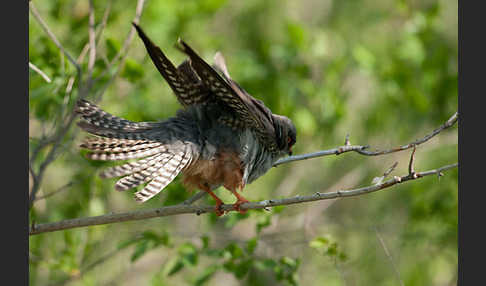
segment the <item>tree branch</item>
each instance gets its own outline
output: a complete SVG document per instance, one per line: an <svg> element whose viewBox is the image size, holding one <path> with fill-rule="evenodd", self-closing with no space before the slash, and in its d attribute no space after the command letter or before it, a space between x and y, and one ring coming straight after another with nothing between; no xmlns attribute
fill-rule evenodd
<svg viewBox="0 0 486 286"><path fill-rule="evenodd" d="M29 2L29 10L40 25L41 27L61 51L68 59L74 66L76 69L78 74L82 73L81 72L81 68L80 67L74 59L64 48L50 29L44 21L38 12L33 3L34 2Z"/></svg>
<svg viewBox="0 0 486 286"><path fill-rule="evenodd" d="M286 163L296 161L303 160L331 155L339 155L343 153L353 151L366 156L375 156L387 154L406 150L417 146L426 142L438 134L442 131L453 126L457 122L458 118L458 112L456 112L442 125L421 139L415 141L410 143L393 148L381 151L367 151L364 149L369 149L368 145L364 146L360 145L351 145L349 142L349 135L346 136L345 142L345 146L340 146L336 148L301 155L297 155L284 158L279 160L274 163L273 167Z"/></svg>
<svg viewBox="0 0 486 286"><path fill-rule="evenodd" d="M33 181L32 189L30 193L29 202L29 209L31 208L35 199L43 178L44 173L49 164L55 159L58 149L61 145L62 140L69 130L76 117L76 113L72 112L62 121L67 123L61 126L60 126L56 133L48 140L45 140L53 143L53 145L46 156L46 158L40 165L39 169L36 174L33 169L33 163L40 150L39 146L33 153L33 156L31 156L29 164L29 170L32 175ZM29 3L31 11L46 32L61 50L76 67L78 72L79 79L81 79L81 69L78 63L72 59L72 58L64 49L55 36L44 22L31 2ZM91 88L94 84L93 81L88 81L88 85L80 84L79 89L78 98L81 99L85 98L89 93ZM138 22L142 12L144 0L138 0L134 21ZM90 17L90 38L89 45L91 51L94 51L93 44L93 32L92 28L94 25L94 17ZM94 58L96 52L90 52L90 61ZM129 38L133 37L133 33L129 34ZM130 41L126 40L127 48ZM92 10L89 14L93 15ZM48 145L43 145L44 147Z"/></svg>
<svg viewBox="0 0 486 286"><path fill-rule="evenodd" d="M40 200L45 199L53 195L57 194L66 190L73 185L73 182L69 182L69 183L63 186L56 190L46 194L42 196L39 196L35 198L35 201L39 201Z"/></svg>
<svg viewBox="0 0 486 286"><path fill-rule="evenodd" d="M106 25L109 15L111 11L111 5L112 1L110 0L108 3L103 16L101 23L96 27L95 44L95 49L99 44L101 35ZM80 64L82 63L86 54L90 49L90 43L89 39L87 43L86 43L77 59L77 63ZM74 76L71 76L68 81L68 83L66 89L66 94L68 95L71 93L75 78Z"/></svg>
<svg viewBox="0 0 486 286"><path fill-rule="evenodd" d="M302 197L298 196L293 198L278 200L268 200L260 202L242 204L241 209L255 209L268 207L306 202L315 200L332 199L337 197L354 196L376 191L389 187L401 182L415 179L434 174L442 175L441 172L458 166L458 164L449 165L438 169L419 173L416 173L413 168L416 146L429 140L443 130L452 126L459 120L457 111L447 122L423 138L412 143L388 150L364 153L361 152L368 146L354 145L350 145L348 135L346 136L345 145L335 148L307 154L293 156L277 161L274 166L295 161L302 160L334 154L337 155L347 152L354 151L367 156L376 156L405 150L413 147L408 170L410 174L400 177L396 177L387 181L382 181L397 167L397 162L384 173L382 177L378 178L372 182L372 186L352 190L340 191L333 193L317 193L312 196ZM92 225L104 224L157 217L188 213L193 213L200 214L215 210L213 206L191 206L191 204L203 197L206 193L201 191L195 195L178 205L161 208L153 210L148 210L117 214L103 215L104 216L83 218L68 220L52 223L33 225L30 234L36 234L44 232L87 226ZM222 205L222 211L232 211L232 205ZM35 185L37 180L33 180Z"/></svg>
<svg viewBox="0 0 486 286"><path fill-rule="evenodd" d="M390 252L377 228L376 229L376 225L374 228L376 236L382 247L384 251L392 266L398 281L399 281L400 285L400 286L404 286L405 285L402 279L401 280L401 276L397 266L393 259L393 258L390 253Z"/></svg>
<svg viewBox="0 0 486 286"><path fill-rule="evenodd" d="M95 62L96 58L96 37L95 24L94 7L93 0L89 0L89 4L89 49L88 70L87 68L88 76L88 81L86 85L91 86L93 78L92 77Z"/></svg>
<svg viewBox="0 0 486 286"><path fill-rule="evenodd" d="M110 72L113 66L116 62L120 62L119 63L116 70L111 76L108 80L106 84L102 87L100 92L93 98L96 103L101 97L117 76L121 70L122 65L123 66L127 56L128 56L128 49L133 37L135 33L135 29L132 25L131 28L124 42L122 47L115 56L102 73L93 81L93 85L97 83L101 79L109 72ZM135 14L134 19L131 21L138 24L143 10L145 0L138 0L137 2Z"/></svg>
<svg viewBox="0 0 486 286"><path fill-rule="evenodd" d="M34 235L42 233L82 227L145 219L183 214L196 214L198 215L214 211L214 206L209 205L195 206L184 204L153 209L136 211L81 218L71 219L52 223L36 224L32 224L29 235ZM415 175L408 174L400 177L395 177L380 184L349 190L339 190L335 192L324 193L316 192L315 194L307 196L298 196L290 198L265 200L264 201L244 203L239 207L243 210L260 209L284 205L288 205L336 198L357 196L385 189L397 184L412 180L416 180L431 175L440 174L445 171L458 167L458 163L448 165L432 170L414 173ZM226 212L234 211L233 205L229 204L223 204L220 209Z"/></svg>
<svg viewBox="0 0 486 286"><path fill-rule="evenodd" d="M51 81L51 79L41 70L36 66L29 61L29 67L40 75L46 82L50 83Z"/></svg>

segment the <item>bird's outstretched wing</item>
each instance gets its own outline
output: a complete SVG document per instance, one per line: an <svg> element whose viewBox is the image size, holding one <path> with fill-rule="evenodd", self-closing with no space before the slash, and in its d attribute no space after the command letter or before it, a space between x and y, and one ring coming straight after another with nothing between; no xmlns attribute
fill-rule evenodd
<svg viewBox="0 0 486 286"><path fill-rule="evenodd" d="M178 43L180 44L179 49L190 57L190 65L200 79L205 88L209 91L209 96L213 99L218 101L226 106L235 113L235 117L229 124L236 122L243 122L244 126L253 129L257 135L260 142L271 151L277 151L278 147L275 140L275 129L273 125L272 112L264 105L262 101L255 99L244 90L234 81L230 77L221 54L216 54L215 66L223 75L223 77L212 67L208 64L185 42L179 39Z"/></svg>
<svg viewBox="0 0 486 286"><path fill-rule="evenodd" d="M137 24L132 23L143 42L149 55L157 69L167 82L175 94L178 100L183 106L187 106L205 101L208 95L208 93L200 82L196 75L190 67L188 62L186 61L176 68L164 54L158 46L154 44Z"/></svg>
<svg viewBox="0 0 486 286"><path fill-rule="evenodd" d="M184 53L189 56L189 60L184 61L177 69L164 54L159 47L154 44L137 24L133 23L149 54L154 64L164 78L172 89L180 103L184 106L189 106L198 103L203 103L214 100L223 105L235 114L228 118L224 117L220 118L220 122L234 128L248 127L254 130L258 137L260 142L272 152L278 149L275 139L275 129L273 125L272 112L264 105L262 101L255 99L244 90L233 80L230 77L225 64L224 59L220 53L217 53L215 57L215 69L206 63L192 48L183 41L179 39L179 49Z"/></svg>

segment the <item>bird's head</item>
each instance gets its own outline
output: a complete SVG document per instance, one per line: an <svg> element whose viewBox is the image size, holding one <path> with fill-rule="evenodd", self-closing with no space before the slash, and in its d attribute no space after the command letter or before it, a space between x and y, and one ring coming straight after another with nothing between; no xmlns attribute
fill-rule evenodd
<svg viewBox="0 0 486 286"><path fill-rule="evenodd" d="M285 154L292 155L292 147L296 142L296 138L297 132L295 126L290 119L284 116L280 115L273 114L273 120L276 133L277 144L280 152Z"/></svg>

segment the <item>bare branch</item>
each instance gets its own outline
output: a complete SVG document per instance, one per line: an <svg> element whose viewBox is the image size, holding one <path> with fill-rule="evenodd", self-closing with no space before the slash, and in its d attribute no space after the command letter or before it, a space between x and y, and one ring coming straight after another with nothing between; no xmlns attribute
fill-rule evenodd
<svg viewBox="0 0 486 286"><path fill-rule="evenodd" d="M204 213L213 212L215 207L210 205L198 206L183 204L176 205L154 209L112 214L90 217L71 219L57 222L40 224L32 224L29 235L33 235L42 233L82 227L145 219L183 214L195 214L199 215ZM447 165L440 168L423 172L418 172L416 176L405 175L401 177L395 177L380 184L371 186L348 190L340 190L335 192L323 193L316 192L315 194L307 196L298 196L290 198L265 200L258 202L251 202L242 204L240 208L244 210L257 209L261 209L278 206L296 204L307 202L346 197L358 196L388 188L396 184L425 177L425 176L434 175L458 167L458 163ZM234 211L233 205L227 204L223 204L220 209L226 212Z"/></svg>
<svg viewBox="0 0 486 286"><path fill-rule="evenodd" d="M366 148L367 148L367 146L355 145L350 145L346 146L340 146L332 149L324 150L306 154L290 156L279 160L274 163L273 167L286 163L303 160L331 155L338 155L347 152L353 151L357 152Z"/></svg>
<svg viewBox="0 0 486 286"><path fill-rule="evenodd" d="M181 203L184 205L191 205L191 204L205 196L208 193L204 191L199 191L197 194L191 197L183 202Z"/></svg>
<svg viewBox="0 0 486 286"><path fill-rule="evenodd" d="M380 155L397 152L409 149L424 143L426 142L438 134L442 131L452 126L457 122L458 118L458 112L455 112L444 124L439 127L429 134L422 138L408 144L404 145L394 148L382 151L376 151L372 152L364 150L359 150L358 153L369 156L375 156Z"/></svg>
<svg viewBox="0 0 486 286"><path fill-rule="evenodd" d="M385 253L385 254L391 263L398 280L401 286L404 286L404 283L400 276L400 271L399 273L398 268L395 263L384 241L381 235L376 227L374 227L375 233Z"/></svg>
<svg viewBox="0 0 486 286"><path fill-rule="evenodd" d="M81 69L74 59L64 48L42 18L35 7L32 1L30 1L29 4L29 10L40 25L41 27L56 45L74 66L76 69L78 74L82 73L81 72Z"/></svg>
<svg viewBox="0 0 486 286"><path fill-rule="evenodd" d="M379 177L375 177L372 181L372 184L378 184L382 183L383 180L395 169L398 164L398 162L395 162L383 175Z"/></svg>
<svg viewBox="0 0 486 286"><path fill-rule="evenodd" d="M90 0L89 3L89 50L88 71L88 83L93 80L92 79L92 75L95 62L96 58L96 39L95 24L94 7L93 0Z"/></svg>
<svg viewBox="0 0 486 286"><path fill-rule="evenodd" d="M413 176L415 173L414 168L415 154L416 150L416 146L414 146L414 148L411 154L411 155L408 168L409 174Z"/></svg>
<svg viewBox="0 0 486 286"><path fill-rule="evenodd" d="M349 138L350 137L346 136L345 145L335 148L302 155L296 155L281 159L274 163L273 168L284 163L302 160L331 155L338 155L347 152L353 151L366 156L375 156L387 154L401 151L409 149L426 142L438 134L442 131L452 126L457 122L458 118L458 112L456 112L442 125L421 139L415 141L411 143L394 148L389 149L381 151L368 151L364 149L369 149L369 146L353 145L347 145L349 142Z"/></svg>
<svg viewBox="0 0 486 286"><path fill-rule="evenodd" d="M29 67L40 75L46 82L50 83L51 81L51 79L41 70L36 66L29 61Z"/></svg>
<svg viewBox="0 0 486 286"><path fill-rule="evenodd" d="M53 191L42 196L37 196L39 197L35 198L35 201L39 201L40 200L45 199L53 195L57 194L66 190L74 184L73 182L69 182L69 183L63 186L57 190Z"/></svg>
<svg viewBox="0 0 486 286"><path fill-rule="evenodd" d="M124 42L122 47L115 56L102 73L95 79L93 84L95 84L101 79L109 72L110 72L113 66L118 62L117 68L115 72L109 79L98 94L95 97L95 102L98 101L120 72L121 68L124 64L125 61L128 54L128 49L133 38L135 33L135 29L132 25L131 28ZM138 24L143 10L145 0L138 0L137 3L136 10L134 18L132 22Z"/></svg>
<svg viewBox="0 0 486 286"><path fill-rule="evenodd" d="M95 48L97 47L100 41L99 40L103 31L106 26L107 21L110 13L111 11L111 5L112 1L109 1L105 10L102 20L100 24L96 29L95 43ZM80 65L83 61L85 56L90 49L90 43L88 40L88 43L86 43L76 61ZM71 76L68 81L68 83L66 89L66 94L70 94L75 80L75 76Z"/></svg>
<svg viewBox="0 0 486 286"><path fill-rule="evenodd" d="M32 166L30 171L33 175L33 182L32 189L30 193L29 202L29 209L31 208L35 199L37 193L40 187L43 177L45 171L49 164L55 159L58 150L61 145L61 141L69 130L76 117L76 113L72 112L64 119L65 124L58 129L57 133L53 135L53 137L49 139L53 144L52 148L49 151L45 159L41 164L37 173L33 172ZM79 90L78 98L85 98L88 94L90 89L90 85L80 85ZM137 6L136 15L134 21L138 21L142 11L143 7L144 0L139 0ZM36 157L32 156L31 158L30 165L31 166ZM36 11L31 2L30 4L33 10L38 15L37 11ZM81 70L79 69L78 74L79 78L81 78ZM39 153L36 149L35 155ZM79 68L79 66L76 62L74 62L77 66ZM39 17L40 21L42 19Z"/></svg>
<svg viewBox="0 0 486 286"><path fill-rule="evenodd" d="M383 175L384 178L388 176L396 167L398 164L398 162L395 162Z"/></svg>

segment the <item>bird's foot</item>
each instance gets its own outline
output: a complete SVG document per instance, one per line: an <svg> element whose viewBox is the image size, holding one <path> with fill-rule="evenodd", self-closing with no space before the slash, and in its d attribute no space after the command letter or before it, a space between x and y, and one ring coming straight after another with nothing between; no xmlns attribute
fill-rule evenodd
<svg viewBox="0 0 486 286"><path fill-rule="evenodd" d="M241 214L245 214L247 211L248 210L244 210L240 208L241 205L245 203L248 203L249 201L243 198L238 198L237 203L236 201L233 205L233 208Z"/></svg>
<svg viewBox="0 0 486 286"><path fill-rule="evenodd" d="M223 205L222 201L217 201L216 204L215 208L215 212L218 217L223 215L224 213L224 211L223 211L221 206Z"/></svg>

